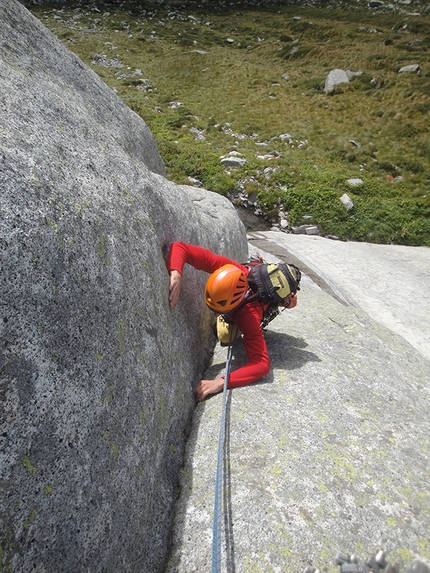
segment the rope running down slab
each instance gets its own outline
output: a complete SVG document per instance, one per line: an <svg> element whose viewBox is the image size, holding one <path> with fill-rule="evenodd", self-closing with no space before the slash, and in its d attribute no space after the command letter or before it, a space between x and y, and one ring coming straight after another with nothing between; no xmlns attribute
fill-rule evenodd
<svg viewBox="0 0 430 573"><path fill-rule="evenodd" d="M212 573L220 573L221 569L221 546L222 524L222 516L223 482L225 442L226 416L226 400L228 383L230 371L232 355L234 343L230 340L227 354L226 369L223 390L222 410L219 433L216 477L215 488L214 514L213 527L212 560ZM231 337L233 329L231 329Z"/></svg>

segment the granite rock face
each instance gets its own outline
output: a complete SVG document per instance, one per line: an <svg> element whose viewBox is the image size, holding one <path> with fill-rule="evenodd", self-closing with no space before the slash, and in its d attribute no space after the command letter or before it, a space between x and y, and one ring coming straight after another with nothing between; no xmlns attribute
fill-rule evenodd
<svg viewBox="0 0 430 573"><path fill-rule="evenodd" d="M403 338L375 321L363 310L342 303L322 290L304 274L296 308L283 312L269 326L266 337L272 368L270 374L250 386L227 392L221 563L222 571L280 573L316 572L339 573L338 552L357 555L362 564L370 556L382 551L398 573L408 572L413 561L429 564L430 498L428 485L430 478L430 362ZM218 438L222 408L222 396L218 395L198 405L188 446L175 522L171 559L165 573L186 573L207 571L211 568ZM213 362L205 377L214 378L225 372L227 349L217 346ZM246 360L240 341L233 352L233 371ZM265 259L270 262L278 259L260 250ZM382 571L386 568L364 568L358 571Z"/></svg>
<svg viewBox="0 0 430 573"><path fill-rule="evenodd" d="M201 297L205 276L187 267L180 304L172 311L168 305L168 275L164 259L173 240L193 242L235 258L243 258L247 250L245 231L229 201L205 190L176 185L166 180L164 165L148 127L102 81L17 2L8 0L0 4L0 167L1 189L0 362L1 400L0 423L1 566L4 571L159 572L165 561L178 475L194 403L193 388L207 365L212 351L211 316Z"/></svg>

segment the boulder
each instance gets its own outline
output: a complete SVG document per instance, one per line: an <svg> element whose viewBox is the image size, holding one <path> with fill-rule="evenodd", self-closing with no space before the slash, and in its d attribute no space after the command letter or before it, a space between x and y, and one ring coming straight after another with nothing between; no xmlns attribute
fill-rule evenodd
<svg viewBox="0 0 430 573"><path fill-rule="evenodd" d="M203 189L176 185L165 178L165 167L147 125L16 0L4 0L0 5L0 96L1 182L0 369L1 409L0 413L1 571L94 572L160 571L166 558L178 476L194 404L193 390L212 354L211 317L202 298L205 275L186 267L180 304L173 310L168 306L168 277L165 260L171 241L180 240L196 243L235 258L245 258L247 250L245 230L228 200Z"/></svg>
<svg viewBox="0 0 430 573"><path fill-rule="evenodd" d="M220 161L222 165L224 165L228 167L240 167L246 164L247 160L246 159L242 157L236 156L230 154L226 157L221 157Z"/></svg>
<svg viewBox="0 0 430 573"><path fill-rule="evenodd" d="M291 229L293 234L317 235L319 232L319 227L316 225L305 224L303 225L297 226L293 226Z"/></svg>
<svg viewBox="0 0 430 573"><path fill-rule="evenodd" d="M353 209L354 205L353 200L350 198L348 194L344 193L340 198L341 201L347 210L349 210Z"/></svg>
<svg viewBox="0 0 430 573"><path fill-rule="evenodd" d="M334 92L336 86L342 83L349 83L349 79L348 75L344 70L340 69L331 70L326 79L324 87L324 92L327 94Z"/></svg>
<svg viewBox="0 0 430 573"><path fill-rule="evenodd" d="M360 178L351 178L347 180L347 181L350 186L355 187L362 185L365 182Z"/></svg>
<svg viewBox="0 0 430 573"><path fill-rule="evenodd" d="M361 71L357 71L357 72L350 70L346 70L345 73L346 73L349 80L353 80L355 77L359 77L364 73Z"/></svg>
<svg viewBox="0 0 430 573"><path fill-rule="evenodd" d="M419 74L420 72L420 68L419 64L412 64L403 67L399 69L398 73L414 73Z"/></svg>

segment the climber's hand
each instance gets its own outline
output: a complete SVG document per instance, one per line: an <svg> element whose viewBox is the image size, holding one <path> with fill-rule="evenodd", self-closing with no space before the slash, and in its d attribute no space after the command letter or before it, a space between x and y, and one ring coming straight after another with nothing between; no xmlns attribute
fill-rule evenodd
<svg viewBox="0 0 430 573"><path fill-rule="evenodd" d="M180 292L182 276L180 272L176 270L172 270L169 274L170 275L169 286L169 302L171 307L173 307L177 304Z"/></svg>
<svg viewBox="0 0 430 573"><path fill-rule="evenodd" d="M214 380L201 380L198 384L195 391L196 393L196 398L197 402L203 401L207 396L218 393L223 390L224 382L224 378L219 378Z"/></svg>

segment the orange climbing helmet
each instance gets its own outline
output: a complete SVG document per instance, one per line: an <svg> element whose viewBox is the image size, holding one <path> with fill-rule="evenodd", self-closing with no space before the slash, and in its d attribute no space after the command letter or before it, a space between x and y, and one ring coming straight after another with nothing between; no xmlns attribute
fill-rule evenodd
<svg viewBox="0 0 430 573"><path fill-rule="evenodd" d="M209 308L214 311L222 314L227 313L237 307L243 300L248 290L248 281L244 272L239 268L232 264L226 264L211 274L206 284L205 291L205 301Z"/></svg>

